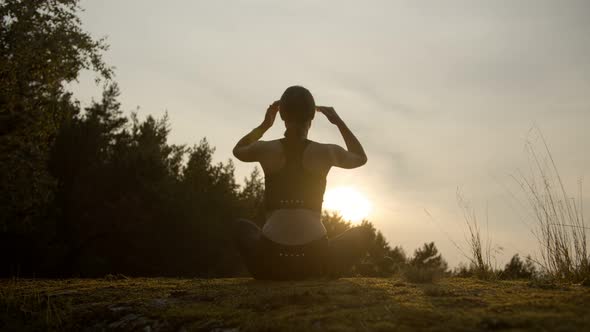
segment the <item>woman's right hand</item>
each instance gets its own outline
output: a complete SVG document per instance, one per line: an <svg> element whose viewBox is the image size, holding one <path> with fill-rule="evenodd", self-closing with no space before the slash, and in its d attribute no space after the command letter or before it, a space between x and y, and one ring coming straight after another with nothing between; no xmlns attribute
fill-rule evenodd
<svg viewBox="0 0 590 332"><path fill-rule="evenodd" d="M276 116L279 111L279 109L280 101L278 100L269 105L269 106L266 112L265 117L261 125L262 128L266 130L272 127L273 124L275 120Z"/></svg>
<svg viewBox="0 0 590 332"><path fill-rule="evenodd" d="M342 119L338 115L333 107L325 106L316 106L316 111L323 113L332 124L338 125L342 123Z"/></svg>

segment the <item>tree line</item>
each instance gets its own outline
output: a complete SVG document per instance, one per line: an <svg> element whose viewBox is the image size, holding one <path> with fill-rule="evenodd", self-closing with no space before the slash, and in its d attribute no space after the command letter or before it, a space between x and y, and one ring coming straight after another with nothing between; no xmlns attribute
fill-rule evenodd
<svg viewBox="0 0 590 332"><path fill-rule="evenodd" d="M111 272L131 275L210 276L244 275L245 271L228 235L230 222L237 217L246 217L261 224L263 220L262 202L264 187L260 172L256 170L240 185L236 180L232 161L213 163L214 147L204 138L195 146L169 144L170 125L168 117L140 119L137 114L125 115L118 100L120 91L113 79L113 70L101 59L108 46L103 39L95 40L81 28L78 0L7 0L0 2L0 57L0 274L7 276L21 275L56 276L102 276ZM374 244L355 273L390 273L393 269L390 256L396 258L402 248L391 249L382 234L367 220L361 225L372 230ZM84 70L92 70L104 88L100 99L83 108L67 87ZM330 237L352 227L338 215L324 214L323 219Z"/></svg>

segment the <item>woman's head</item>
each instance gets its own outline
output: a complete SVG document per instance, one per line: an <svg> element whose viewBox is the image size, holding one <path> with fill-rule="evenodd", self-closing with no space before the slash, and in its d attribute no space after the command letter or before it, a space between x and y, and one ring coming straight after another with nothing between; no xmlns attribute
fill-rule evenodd
<svg viewBox="0 0 590 332"><path fill-rule="evenodd" d="M311 93L305 88L301 86L291 86L285 90L280 100L280 116L285 122L287 129L285 133L285 137L294 136L300 136L308 130L315 115L315 102Z"/></svg>

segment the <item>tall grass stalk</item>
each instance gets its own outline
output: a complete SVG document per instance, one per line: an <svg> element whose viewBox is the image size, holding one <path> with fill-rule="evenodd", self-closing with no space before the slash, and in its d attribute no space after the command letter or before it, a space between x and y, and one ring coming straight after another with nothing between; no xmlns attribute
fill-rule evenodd
<svg viewBox="0 0 590 332"><path fill-rule="evenodd" d="M459 189L457 191L457 202L462 211L464 220L467 226L468 234L465 235L469 253L465 256L470 260L470 272L479 278L486 279L494 278L496 275L492 263L493 255L502 248L496 247L492 248L492 242L489 235L489 218L486 208L486 240L482 241L481 231L476 213L469 201L465 199Z"/></svg>
<svg viewBox="0 0 590 332"><path fill-rule="evenodd" d="M539 263L548 275L557 279L575 282L590 278L590 269L587 245L587 234L588 228L585 223L583 209L582 180L579 181L578 197L574 198L568 194L547 143L539 129L533 128L540 140L540 148L530 138L526 143L526 150L529 158L530 174L521 173L513 177L522 190L531 209L534 222L532 230L539 244L541 258Z"/></svg>

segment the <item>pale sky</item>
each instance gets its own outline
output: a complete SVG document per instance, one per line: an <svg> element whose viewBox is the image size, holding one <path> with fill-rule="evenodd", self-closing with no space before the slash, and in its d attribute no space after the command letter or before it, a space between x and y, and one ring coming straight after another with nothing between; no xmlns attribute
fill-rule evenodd
<svg viewBox="0 0 590 332"><path fill-rule="evenodd" d="M515 202L508 190L518 191L509 176L528 166L524 145L533 124L538 126L546 137L568 188L574 195L578 178L589 175L590 165L590 35L590 2L586 1L305 1L207 1L87 0L82 2L84 28L95 37L106 37L110 48L104 59L114 67L122 93L120 100L128 112L139 106L139 116L170 114L172 143L195 144L204 136L216 148L215 161L227 161L237 140L261 122L267 106L290 85L303 85L311 91L319 105L332 105L364 145L369 161L364 167L353 170L334 169L328 177L328 189L342 186L355 187L374 203L369 218L393 246L402 245L409 254L426 241L434 241L452 266L465 260L449 239L464 244L465 225L455 197L457 186L472 201L483 222L487 205L490 235L494 244L505 248L496 258L500 266L517 251L522 255L535 253L536 243L525 223L527 209ZM336 128L319 115L312 124L310 139L328 143L344 144ZM83 75L73 90L83 103L100 96L100 89L93 84L91 75ZM255 166L235 161L237 178L243 179ZM281 138L284 126L279 120L263 139Z"/></svg>

